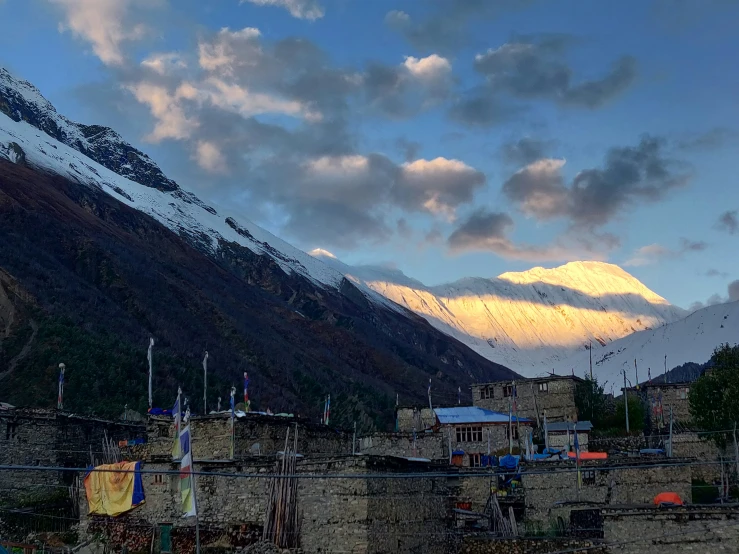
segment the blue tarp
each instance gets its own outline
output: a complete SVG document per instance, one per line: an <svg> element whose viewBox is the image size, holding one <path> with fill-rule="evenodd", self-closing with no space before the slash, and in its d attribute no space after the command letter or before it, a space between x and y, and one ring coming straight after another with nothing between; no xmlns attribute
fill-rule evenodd
<svg viewBox="0 0 739 554"><path fill-rule="evenodd" d="M464 455L464 451L460 450L456 450L451 453L455 456Z"/></svg>
<svg viewBox="0 0 739 554"><path fill-rule="evenodd" d="M481 466L484 467L492 467L496 465L496 457L491 455L481 455Z"/></svg>
<svg viewBox="0 0 739 554"><path fill-rule="evenodd" d="M499 459L499 466L508 469L515 469L518 465L520 456L516 456L509 454L504 456Z"/></svg>

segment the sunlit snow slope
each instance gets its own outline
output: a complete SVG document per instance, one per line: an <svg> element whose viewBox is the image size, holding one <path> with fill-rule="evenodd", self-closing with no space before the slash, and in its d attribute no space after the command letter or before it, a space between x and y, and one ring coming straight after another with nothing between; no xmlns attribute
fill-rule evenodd
<svg viewBox="0 0 739 554"><path fill-rule="evenodd" d="M551 370L554 365L578 351L586 351L592 340L594 351L632 333L654 328L684 317L684 311L668 303L618 266L597 262L573 262L554 269L535 268L521 273L505 273L496 278L467 278L445 285L428 287L396 270L373 266L347 266L325 251L315 250L312 254L346 275L421 315L439 329L463 342L485 357L505 365L526 376L533 376Z"/></svg>
<svg viewBox="0 0 739 554"><path fill-rule="evenodd" d="M622 368L626 370L627 377L632 384L638 382L634 364L636 359L638 371L638 381L647 381L649 368L653 378L665 372L665 354L667 370L688 362L704 363L710 359L715 347L724 343L739 344L739 301L703 308L680 320L650 331L636 333L611 343L605 348L593 351L593 372L601 384L607 381L606 390L610 391L612 383L616 393L623 384ZM589 368L588 352L580 352L556 365L556 373L569 373L574 369L577 375L582 376Z"/></svg>

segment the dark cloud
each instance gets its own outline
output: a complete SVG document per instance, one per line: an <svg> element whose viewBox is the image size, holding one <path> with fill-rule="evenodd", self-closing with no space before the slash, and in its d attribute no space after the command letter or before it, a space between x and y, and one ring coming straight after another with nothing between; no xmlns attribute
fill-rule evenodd
<svg viewBox="0 0 739 554"><path fill-rule="evenodd" d="M715 227L732 235L739 233L739 211L735 210L727 211L720 215Z"/></svg>
<svg viewBox="0 0 739 554"><path fill-rule="evenodd" d="M564 106L587 108L598 108L628 89L636 79L636 60L626 55L613 63L611 68L602 77L577 82L574 76L574 70L565 58L567 51L579 41L569 35L551 34L531 37L519 37L496 48L491 48L475 57L474 69L485 77L485 85L468 92L460 97L450 111L450 117L464 124L474 126L491 126L501 123L521 109L520 101L539 99L549 100Z"/></svg>
<svg viewBox="0 0 739 554"><path fill-rule="evenodd" d="M739 280L735 280L728 285L728 293L729 301L739 301Z"/></svg>
<svg viewBox="0 0 739 554"><path fill-rule="evenodd" d="M689 174L679 164L665 157L663 152L664 140L646 135L636 147L615 147L608 150L603 167L580 171L569 186L560 172L565 160L542 159L518 171L503 184L503 193L528 215L544 220L556 218L566 218L576 227L596 228L605 224L627 207L635 204L656 202L662 199L674 189L684 186L688 182Z"/></svg>
<svg viewBox="0 0 739 554"><path fill-rule="evenodd" d="M474 64L475 69L487 78L490 88L495 92L506 92L518 98L547 98L567 105L591 108L599 107L625 90L633 83L636 77L636 62L633 58L626 56L616 61L610 71L603 77L578 83L573 83L573 70L563 57L570 46L577 41L569 35L547 35L545 36L516 40L476 56Z"/></svg>
<svg viewBox="0 0 739 554"><path fill-rule="evenodd" d="M705 272L705 276L710 277L728 277L728 273L719 271L719 270L714 269L710 269Z"/></svg>
<svg viewBox="0 0 739 554"><path fill-rule="evenodd" d="M468 30L471 23L491 20L508 11L525 9L533 0L431 0L425 4L429 9L429 13L425 18L415 19L407 13L395 10L387 13L385 17L386 25L399 33L412 45L420 51L437 52L435 51L453 52L469 43L470 34Z"/></svg>
<svg viewBox="0 0 739 554"><path fill-rule="evenodd" d="M684 150L695 151L714 150L722 147L736 140L739 133L725 127L716 127L705 132L691 134L683 138L677 142L677 147Z"/></svg>
<svg viewBox="0 0 739 554"><path fill-rule="evenodd" d="M570 259L577 259L582 256L582 252L575 251L558 244L539 246L514 243L508 236L514 225L512 218L508 214L501 212L494 212L481 208L469 215L466 219L462 221L447 239L447 245L452 253L460 253L472 251L491 252L505 258L532 261L558 261Z"/></svg>
<svg viewBox="0 0 739 554"><path fill-rule="evenodd" d="M507 103L485 88L477 88L462 95L455 100L449 111L449 117L454 121L470 127L491 127L509 121L526 110L522 106Z"/></svg>
<svg viewBox="0 0 739 554"><path fill-rule="evenodd" d="M403 152L403 156L406 162L411 162L418 158L418 153L422 145L418 142L414 141L410 141L404 138L399 138L396 142L396 146Z"/></svg>
<svg viewBox="0 0 739 554"><path fill-rule="evenodd" d="M627 266L641 266L654 264L666 259L679 259L692 252L700 252L706 250L709 245L703 241L695 241L683 237L680 240L680 246L676 249L672 249L659 244L651 244L637 249L631 258L623 263Z"/></svg>
<svg viewBox="0 0 739 554"><path fill-rule="evenodd" d="M548 152L556 141L548 141L527 137L514 141L510 141L503 144L500 150L501 158L507 163L517 166L521 166L528 165L542 158L547 157Z"/></svg>

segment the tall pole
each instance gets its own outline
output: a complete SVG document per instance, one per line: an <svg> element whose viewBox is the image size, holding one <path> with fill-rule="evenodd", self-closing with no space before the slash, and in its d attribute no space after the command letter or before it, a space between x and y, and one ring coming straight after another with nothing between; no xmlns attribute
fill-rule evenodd
<svg viewBox="0 0 739 554"><path fill-rule="evenodd" d="M512 454L513 439L512 434L512 404L511 397L509 397L509 419L508 426L509 434L508 432L509 438L509 454Z"/></svg>
<svg viewBox="0 0 739 554"><path fill-rule="evenodd" d="M592 357L592 339L590 342L589 352L590 362L590 379L592 382L593 378Z"/></svg>
<svg viewBox="0 0 739 554"><path fill-rule="evenodd" d="M60 363L59 366L60 372L59 376L58 391L58 402L57 406L58 410L63 410L63 397L64 379L65 369L66 367L64 363Z"/></svg>
<svg viewBox="0 0 739 554"><path fill-rule="evenodd" d="M429 408L433 416L433 410L431 396L431 378L429 378L428 390L428 394Z"/></svg>
<svg viewBox="0 0 739 554"><path fill-rule="evenodd" d="M148 405L150 410L153 406L152 383L152 376L153 372L152 365L152 350L154 343L153 337L150 337L150 342L147 355L149 367L148 384Z"/></svg>
<svg viewBox="0 0 739 554"><path fill-rule="evenodd" d="M624 398L625 410L626 428L627 434L630 433L629 423L628 402L627 396L626 379L626 372L624 368L623 372L624 378Z"/></svg>
<svg viewBox="0 0 739 554"><path fill-rule="evenodd" d="M548 428L546 414L546 410L544 410L543 413L544 438L545 442L545 450L548 450L549 446L548 437Z"/></svg>
<svg viewBox="0 0 739 554"><path fill-rule="evenodd" d="M670 408L670 415L669 438L669 448L668 457L672 457L673 455L673 410L671 405Z"/></svg>
<svg viewBox="0 0 739 554"><path fill-rule="evenodd" d="M398 393L396 393L395 414L395 433L399 432L398 407L399 409L399 397Z"/></svg>
<svg viewBox="0 0 739 554"><path fill-rule="evenodd" d="M737 428L736 422L734 423L733 440L735 453L735 457L736 469L737 476L739 479L739 446L737 442L736 428Z"/></svg>
<svg viewBox="0 0 739 554"><path fill-rule="evenodd" d="M356 421L354 421L353 427L353 431L352 450L352 456L356 454L355 444L356 446Z"/></svg>
<svg viewBox="0 0 739 554"><path fill-rule="evenodd" d="M458 405L461 405L461 387L462 386L458 387Z"/></svg>
<svg viewBox="0 0 739 554"><path fill-rule="evenodd" d="M635 384L638 391L639 388L638 369L636 357L634 361L635 371Z"/></svg>
<svg viewBox="0 0 739 554"><path fill-rule="evenodd" d="M668 384L669 382L669 376L667 373L667 356L665 353L664 360L664 376L665 374L664 382L665 380Z"/></svg>
<svg viewBox="0 0 739 554"><path fill-rule="evenodd" d="M205 351L203 362L202 361L204 372L204 394L203 398L204 404L204 415L207 415L208 411L207 410L207 369L208 353L209 352Z"/></svg>
<svg viewBox="0 0 739 554"><path fill-rule="evenodd" d="M244 398L244 412L250 412L250 401L248 393L249 380L248 373L244 372L243 376L244 380L244 392L243 390Z"/></svg>

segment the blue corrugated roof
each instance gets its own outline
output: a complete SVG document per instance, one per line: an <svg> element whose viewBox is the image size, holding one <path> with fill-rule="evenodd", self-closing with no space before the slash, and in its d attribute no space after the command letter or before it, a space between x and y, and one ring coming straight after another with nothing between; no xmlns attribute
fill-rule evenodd
<svg viewBox="0 0 739 554"><path fill-rule="evenodd" d="M461 407L443 408L436 408L434 411L438 419L440 424L488 423L507 423L509 418L508 414L497 412L474 406L459 406ZM531 421L525 418L518 418L511 416L513 422L519 421L525 424Z"/></svg>

